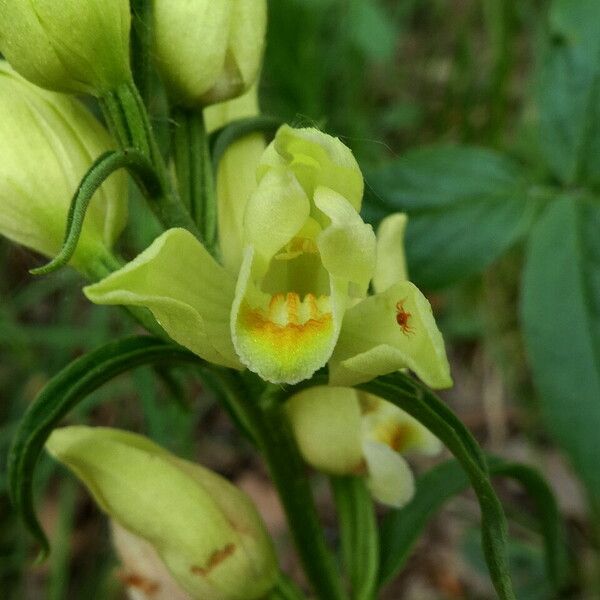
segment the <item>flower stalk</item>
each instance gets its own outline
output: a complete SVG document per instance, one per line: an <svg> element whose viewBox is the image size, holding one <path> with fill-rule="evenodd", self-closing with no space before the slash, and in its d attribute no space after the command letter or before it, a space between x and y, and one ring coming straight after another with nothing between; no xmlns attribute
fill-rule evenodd
<svg viewBox="0 0 600 600"><path fill-rule="evenodd" d="M256 400L251 398L240 398L240 404L248 420L252 422L258 448L266 463L286 514L289 527L306 574L312 585L317 598L321 600L347 600L347 595L343 588L341 578L325 539L304 465L290 430L281 402L283 391L276 386L268 385L264 391L257 406Z"/></svg>
<svg viewBox="0 0 600 600"><path fill-rule="evenodd" d="M194 109L178 108L173 111L174 130L173 135L174 159L178 183L178 187L182 202L201 231L201 238L206 248L214 255L217 241L217 211L215 191L215 185L205 120L202 112Z"/></svg>
<svg viewBox="0 0 600 600"><path fill-rule="evenodd" d="M166 165L154 136L147 111L137 88L133 82L129 81L119 87L114 91L104 95L100 100L100 104L109 128L115 137L121 149L133 148L139 151L150 160L160 184L160 194L155 197L148 197L150 207L158 219L166 228L177 227L185 228L200 239L201 235L196 225L182 204L170 180ZM134 177L142 190L147 190L147 185L143 178L137 173Z"/></svg>

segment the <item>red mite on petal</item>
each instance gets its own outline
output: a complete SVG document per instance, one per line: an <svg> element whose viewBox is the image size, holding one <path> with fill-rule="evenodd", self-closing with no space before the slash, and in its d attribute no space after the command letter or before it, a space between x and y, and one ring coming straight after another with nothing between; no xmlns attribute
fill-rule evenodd
<svg viewBox="0 0 600 600"><path fill-rule="evenodd" d="M396 320L402 331L405 335L409 335L414 333L414 329L409 325L409 319L411 318L412 314L408 312L404 309L404 303L407 299L404 299L396 303L396 308L397 312L396 316Z"/></svg>

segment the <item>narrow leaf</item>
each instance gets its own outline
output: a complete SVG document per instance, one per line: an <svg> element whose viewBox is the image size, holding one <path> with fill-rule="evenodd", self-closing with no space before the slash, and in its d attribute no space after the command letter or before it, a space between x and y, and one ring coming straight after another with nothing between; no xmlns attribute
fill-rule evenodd
<svg viewBox="0 0 600 600"><path fill-rule="evenodd" d="M65 238L60 253L47 264L41 267L33 269L29 272L35 275L49 274L66 265L71 259L76 250L82 230L87 210L95 193L111 174L122 168L131 169L138 173L144 173L144 179L154 181L153 167L143 155L134 149L126 149L122 151L110 151L100 156L86 173L72 199L67 218Z"/></svg>
<svg viewBox="0 0 600 600"><path fill-rule="evenodd" d="M139 366L154 364L190 363L201 364L199 358L178 346L167 344L155 338L142 336L126 338L103 346L74 361L54 377L39 394L24 416L15 435L9 456L8 473L10 495L16 510L30 532L35 536L42 546L41 559L48 554L49 544L35 513L33 497L33 481L35 467L48 436L64 417L81 401L104 384L120 374Z"/></svg>
<svg viewBox="0 0 600 600"><path fill-rule="evenodd" d="M438 466L426 473L418 480L415 496L407 506L400 510L390 511L381 525L381 564L379 578L381 584L388 582L402 569L426 526L448 500L466 490L469 485L469 480L458 461L452 460ZM560 590L567 578L566 542L563 524L553 492L538 471L528 466L490 457L490 475L511 478L521 484L533 502L544 543L547 576L556 591Z"/></svg>
<svg viewBox="0 0 600 600"><path fill-rule="evenodd" d="M357 387L391 402L415 418L436 435L455 456L466 473L479 501L482 517L482 544L491 578L500 600L515 600L509 569L507 553L507 526L503 509L491 483L485 458L477 443L464 425L441 400L425 388L413 382L414 392L410 395L404 391L408 377L399 372L389 376L381 377Z"/></svg>

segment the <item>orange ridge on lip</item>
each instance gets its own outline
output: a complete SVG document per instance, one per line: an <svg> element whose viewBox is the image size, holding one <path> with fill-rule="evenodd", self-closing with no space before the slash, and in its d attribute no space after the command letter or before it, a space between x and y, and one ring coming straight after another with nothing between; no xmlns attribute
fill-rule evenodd
<svg viewBox="0 0 600 600"><path fill-rule="evenodd" d="M303 345L313 339L329 333L332 326L333 320L331 312L324 313L320 311L316 297L312 294L307 294L301 303L298 293L291 292L286 294L276 294L271 298L267 311L247 305L243 307L240 314L242 326L259 339L266 343L275 347L285 347L291 350ZM275 313L283 308L287 311L287 322L282 324L275 322ZM301 322L300 313L301 306L308 308L308 318Z"/></svg>

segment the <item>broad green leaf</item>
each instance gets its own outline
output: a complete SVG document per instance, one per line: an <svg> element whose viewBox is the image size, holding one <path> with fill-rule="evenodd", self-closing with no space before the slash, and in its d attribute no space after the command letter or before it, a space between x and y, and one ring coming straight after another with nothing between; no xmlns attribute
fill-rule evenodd
<svg viewBox="0 0 600 600"><path fill-rule="evenodd" d="M42 546L41 557L47 555L49 548L48 541L36 516L33 498L33 480L35 467L48 436L66 415L82 400L105 383L122 373L142 365L156 364L189 363L202 364L196 356L177 346L168 344L151 337L143 336L126 338L103 346L74 361L54 377L39 394L24 416L15 435L9 457L8 469L9 489L13 505L30 532L35 536Z"/></svg>
<svg viewBox="0 0 600 600"><path fill-rule="evenodd" d="M539 137L540 151L546 162L555 175L567 184L583 181L598 183L600 179L600 165L597 158L600 147L600 4L595 0L555 0L551 7L548 37L538 82L537 100L539 117Z"/></svg>
<svg viewBox="0 0 600 600"><path fill-rule="evenodd" d="M597 198L592 199L578 196L564 196L551 204L535 227L530 238L524 275L521 311L526 345L536 386L539 392L542 415L549 430L566 451L594 498L600 501L600 471L598 463L598 437L600 430L600 204Z"/></svg>
<svg viewBox="0 0 600 600"><path fill-rule="evenodd" d="M406 376L400 373L389 376L381 377L357 387L393 403L423 424L452 452L464 470L477 497L481 511L482 545L492 582L500 600L516 600L510 576L507 553L507 527L503 509L491 483L486 459L474 438L466 427L440 399L427 389L413 382Z"/></svg>
<svg viewBox="0 0 600 600"><path fill-rule="evenodd" d="M426 526L448 500L467 489L470 483L461 465L457 461L453 460L439 465L422 476L417 482L416 494L411 502L401 510L390 511L384 520L380 529L381 541L381 563L379 577L381 584L389 581L402 569ZM555 590L559 590L565 582L567 574L567 566L565 553L566 543L563 526L553 493L541 475L533 468L491 457L489 461L491 475L511 478L520 483L533 501L544 542L546 574L548 579L553 585Z"/></svg>
<svg viewBox="0 0 600 600"><path fill-rule="evenodd" d="M379 217L384 207L390 212L397 211L406 212L409 217L406 240L410 277L417 285L430 289L440 288L482 271L501 255L523 235L532 219L536 203L528 198L525 176L519 166L506 157L493 151L472 147L435 146L415 150L371 173L367 180L372 189L371 197L379 199L374 205L365 207L367 216Z"/></svg>
<svg viewBox="0 0 600 600"><path fill-rule="evenodd" d="M377 524L372 497L363 477L330 477L340 526L341 546L343 559L352 587L352 599L357 600L372 600L376 595L379 560L379 545Z"/></svg>

